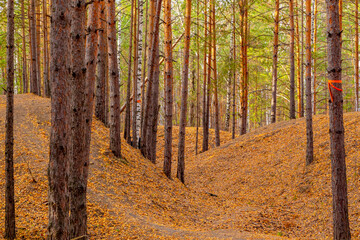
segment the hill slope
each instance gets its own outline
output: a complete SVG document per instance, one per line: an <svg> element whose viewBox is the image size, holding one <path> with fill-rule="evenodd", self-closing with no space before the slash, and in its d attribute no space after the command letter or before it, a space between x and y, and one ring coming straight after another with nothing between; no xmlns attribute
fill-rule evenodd
<svg viewBox="0 0 360 240"><path fill-rule="evenodd" d="M225 226L229 224L235 228L268 233L279 233L291 237L298 237L302 239L332 239L332 223L331 167L328 122L328 116L321 115L314 117L314 152L315 162L309 166L305 167L306 132L305 125L305 119L301 119L278 123L254 131L198 156L195 162L187 163L187 180L189 187L194 189L201 188L219 196L224 207L231 209L226 215L228 219L218 226ZM346 113L345 118L345 139L349 200L349 213L353 239L360 239L360 228L359 224L360 216L360 196L359 192L360 182L360 113Z"/></svg>
<svg viewBox="0 0 360 240"><path fill-rule="evenodd" d="M226 225L218 223L227 218L228 206L223 204L223 199L212 196L199 188L190 188L183 185L177 180L168 180L159 168L142 157L139 151L129 147L123 140L122 147L124 159L115 158L109 151L108 129L98 121L94 119L91 147L91 158L88 189L89 233L91 239L279 239L280 237L269 235L262 235L260 230L258 234L246 232L232 224ZM47 179L46 172L48 160L50 120L50 100L28 94L15 96L15 182L17 234L19 239L45 239L46 235L47 213ZM0 222L4 223L4 161L0 160L0 195L1 199L0 214ZM0 126L5 126L5 97L0 95ZM4 144L5 132L4 127L0 127L0 156L4 156ZM190 166L195 164L195 158L191 156L191 151L189 147L188 157ZM2 236L4 229L1 223L0 228L0 236Z"/></svg>

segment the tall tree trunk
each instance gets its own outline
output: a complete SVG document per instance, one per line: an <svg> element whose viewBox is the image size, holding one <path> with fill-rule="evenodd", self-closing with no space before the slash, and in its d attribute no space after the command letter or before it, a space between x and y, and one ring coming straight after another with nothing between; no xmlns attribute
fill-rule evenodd
<svg viewBox="0 0 360 240"><path fill-rule="evenodd" d="M143 0L139 0L138 3L138 27L136 35L137 37L137 61L136 59L137 65L135 70L136 74L136 89L134 85L134 87L135 93L134 91L134 95L133 126L133 146L138 148L139 146L140 133L141 121L141 99L142 71L142 55L143 49L142 45L143 39L143 8L144 2Z"/></svg>
<svg viewBox="0 0 360 240"><path fill-rule="evenodd" d="M131 127L131 103L130 99L131 93L131 83L132 63L132 47L133 43L132 38L133 40L134 24L134 10L135 0L131 0L131 10L130 31L129 51L128 64L128 71L127 84L126 105L125 120L124 137L127 141L128 144L131 144L131 135L130 131Z"/></svg>
<svg viewBox="0 0 360 240"><path fill-rule="evenodd" d="M197 11L196 9L197 19L196 37L197 49L197 75L196 92L197 90L196 97L196 135L195 152L196 156L198 153L198 149L199 133L200 119L199 115L200 109L200 35L199 37L200 31L199 33L200 12L199 7L200 9L200 1L198 0L197 3Z"/></svg>
<svg viewBox="0 0 360 240"><path fill-rule="evenodd" d="M331 98L329 109L330 133L331 158L332 172L332 184L333 206L333 240L350 240L351 238L349 223L348 211L347 184L345 155L344 138L343 105L341 71L341 32L339 14L339 0L326 0L327 18L327 41L328 63L328 81Z"/></svg>
<svg viewBox="0 0 360 240"><path fill-rule="evenodd" d="M14 34L15 30L14 17L14 0L7 0L7 31L6 60L7 64L6 75L7 80L6 97L6 121L5 126L6 130L5 143L5 179L6 177L5 190L5 236L4 234L5 239L15 239L16 235L15 228L15 207L14 184L14 137L13 138L14 129L13 125L14 117L13 111L14 111L14 47Z"/></svg>
<svg viewBox="0 0 360 240"><path fill-rule="evenodd" d="M233 4L232 25L232 52L232 56L234 64L232 76L233 80L233 86L232 84L233 90L232 94L233 100L232 106L233 108L233 112L232 114L233 116L232 121L233 119L232 126L232 139L236 138L235 137L236 123L236 79L236 65L237 67L236 60L236 14L235 16L236 3L235 5L236 0L233 0Z"/></svg>
<svg viewBox="0 0 360 240"><path fill-rule="evenodd" d="M300 44L300 40L299 21L299 12L298 7L297 0L295 0L296 7L297 11L296 18L296 43L297 49L296 53L297 57L297 91L298 97L297 95L298 105L298 115L299 119L301 117L302 107L301 101L302 97L301 90L301 70L302 66L301 65Z"/></svg>
<svg viewBox="0 0 360 240"><path fill-rule="evenodd" d="M301 23L302 27L301 36L301 43L302 48L301 53L301 117L304 117L305 115L305 106L304 102L305 98L304 73L304 51L304 12L304 0L302 0L301 1ZM305 0L306 2L308 0Z"/></svg>
<svg viewBox="0 0 360 240"><path fill-rule="evenodd" d="M107 124L106 117L106 101L107 95L106 88L107 84L106 71L106 63L107 59L106 54L107 49L106 46L106 23L104 20L100 20L98 23L98 28L97 32L98 36L98 42L97 46L98 50L97 52L96 75L96 87L95 96L96 94L95 103L95 116L101 121L105 124ZM106 18L105 1L99 1L99 19L107 19Z"/></svg>
<svg viewBox="0 0 360 240"><path fill-rule="evenodd" d="M70 239L88 235L87 234L86 196L86 180L84 183L84 174L87 170L88 163L86 160L86 145L85 122L85 116L86 112L84 108L85 98L85 82L86 78L85 55L85 19L86 15L85 0L72 0L71 17L71 30L70 34L71 38L71 100L70 105L71 113L71 131L69 165L70 169L69 176L70 210ZM90 5L90 11L91 11L95 4Z"/></svg>
<svg viewBox="0 0 360 240"><path fill-rule="evenodd" d="M40 33L41 29L40 16L41 15L40 10L40 4L41 0L35 0L35 4L36 14L35 12L36 20L36 42L37 44L36 49L37 67L37 78L38 84L37 82L38 90L38 95L41 96L42 89L41 72L41 49L40 44L41 40Z"/></svg>
<svg viewBox="0 0 360 240"><path fill-rule="evenodd" d="M70 30L71 19L70 15L71 11L70 1L58 0L51 0L52 15L50 41L51 42L50 49L51 54L50 65L50 81L52 85L51 112L50 156L48 173L49 181L49 194L48 198L49 206L49 216L48 235L49 239L66 240L70 238L69 233L69 200L68 183L69 169L68 165L69 157L69 152L68 143L70 139L70 130L69 125L70 121L69 92L69 80L70 76L69 72L70 66L70 38L69 34Z"/></svg>
<svg viewBox="0 0 360 240"><path fill-rule="evenodd" d="M171 179L171 174L172 152L172 125L173 103L173 63L172 50L172 37L171 0L165 0L164 3L165 40L165 77L164 81L165 91L165 135L164 158L164 165L163 169L166 176Z"/></svg>
<svg viewBox="0 0 360 240"><path fill-rule="evenodd" d="M317 80L316 61L317 43L317 0L314 0L314 31L313 54L313 75L314 73L313 80L313 114L316 115L316 109L317 93L317 89L316 91L317 85Z"/></svg>
<svg viewBox="0 0 360 240"><path fill-rule="evenodd" d="M306 161L307 166L313 162L313 138L312 115L312 111L311 76L311 0L306 0L306 132L307 138Z"/></svg>
<svg viewBox="0 0 360 240"><path fill-rule="evenodd" d="M44 93L45 97L50 97L51 93L48 70L48 38L47 33L48 35L47 18L47 0L43 0L43 35L44 33L43 40L43 75L44 89Z"/></svg>
<svg viewBox="0 0 360 240"><path fill-rule="evenodd" d="M182 82L181 105L180 119L179 134L179 141L178 158L177 177L183 184L185 181L185 138L186 116L187 108L188 86L189 65L190 51L190 38L191 16L191 0L186 0L185 26L185 31L184 62L182 76Z"/></svg>
<svg viewBox="0 0 360 240"><path fill-rule="evenodd" d="M273 66L272 71L273 69L272 78L272 91L271 112L271 123L275 123L276 122L277 94L277 84L278 76L277 72L278 56L278 50L279 42L278 44L279 28L279 12L280 10L279 5L279 0L275 0L275 18L274 23L275 21L274 31L274 35L273 62Z"/></svg>
<svg viewBox="0 0 360 240"><path fill-rule="evenodd" d="M31 53L31 64L30 85L30 92L39 95L38 81L37 62L38 61L37 56L37 49L36 28L36 23L35 4L35 0L30 0L30 33Z"/></svg>
<svg viewBox="0 0 360 240"><path fill-rule="evenodd" d="M248 92L248 61L247 56L248 34L248 2L247 0L243 0L243 24L242 29L243 27L242 50L243 72L242 80L241 101L241 112L240 110L241 118L241 124L240 133L241 135L246 134L247 128L247 124Z"/></svg>
<svg viewBox="0 0 360 240"><path fill-rule="evenodd" d="M109 80L110 82L110 148L116 157L121 157L121 148L120 115L120 91L119 74L117 52L116 22L115 13L115 0L108 0L107 5L107 22L108 44Z"/></svg>
<svg viewBox="0 0 360 240"><path fill-rule="evenodd" d="M208 20L207 13L208 15L207 4L207 0L205 0L204 3L204 26L205 24L204 31L204 40L205 38L204 45L204 62L203 66L204 70L203 89L203 144L202 151L204 152L208 150L209 129L208 127L207 102L207 60L208 40Z"/></svg>
<svg viewBox="0 0 360 240"><path fill-rule="evenodd" d="M143 86L141 90L141 126L138 127L142 130L139 131L142 131L144 123L145 102L145 87L146 89L145 83L146 69L147 71L146 67L148 63L147 55L148 51L150 54L150 49L148 49L148 42L150 42L151 44L149 33L148 35L148 30L150 27L148 23L149 14L148 13L148 4L149 0L146 0L146 4L145 9L146 9L145 14L146 18L145 19L145 39L144 52L143 61L142 80L142 86ZM139 146L140 148L140 144L142 136L140 136L139 141Z"/></svg>
<svg viewBox="0 0 360 240"><path fill-rule="evenodd" d="M295 68L294 49L295 35L294 14L294 4L293 0L289 0L289 4L290 24L290 35L291 39L290 46L290 93L290 119L294 119L296 118L295 99Z"/></svg>
<svg viewBox="0 0 360 240"><path fill-rule="evenodd" d="M151 11L150 16L150 29L152 29L151 36L150 54L150 58L148 62L148 84L144 117L144 122L142 131L142 135L141 150L144 156L150 160L151 162L155 163L156 159L156 143L158 108L159 86L159 26L162 0L152 0L150 6Z"/></svg>
<svg viewBox="0 0 360 240"><path fill-rule="evenodd" d="M215 5L215 0L211 0L212 8L212 26L213 24L212 30L213 28L212 38L213 44L212 42L213 48L213 64L214 84L214 88L215 116L215 142L216 146L220 146L220 135L219 116L219 112L218 93L217 72L216 45L216 24Z"/></svg>
<svg viewBox="0 0 360 240"><path fill-rule="evenodd" d="M359 100L359 32L358 23L359 25L358 16L358 0L355 0L355 111L360 111Z"/></svg>
<svg viewBox="0 0 360 240"><path fill-rule="evenodd" d="M26 43L25 24L25 18L24 1L26 0L21 0L21 17L22 35L22 51L23 54L22 59L22 69L23 87L23 93L28 93L28 83L27 64Z"/></svg>

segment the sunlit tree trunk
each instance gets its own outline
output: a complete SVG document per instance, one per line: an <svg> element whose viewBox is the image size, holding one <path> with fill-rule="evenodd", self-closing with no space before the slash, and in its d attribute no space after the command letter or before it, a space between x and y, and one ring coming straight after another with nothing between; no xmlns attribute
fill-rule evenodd
<svg viewBox="0 0 360 240"><path fill-rule="evenodd" d="M120 93L119 86L120 88L119 75L118 63L117 52L117 42L116 29L115 6L115 0L107 0L107 22L108 44L108 66L110 86L110 148L116 157L121 157L121 148L120 115Z"/></svg>
<svg viewBox="0 0 360 240"><path fill-rule="evenodd" d="M306 0L306 133L307 137L306 160L307 166L313 162L313 137L312 116L312 104L311 83L312 85L311 78L311 0Z"/></svg>
<svg viewBox="0 0 360 240"><path fill-rule="evenodd" d="M290 24L290 39L291 37L290 44L290 119L295 119L296 117L295 102L295 64L294 53L295 35L294 14L294 4L293 0L289 0L289 4Z"/></svg>
<svg viewBox="0 0 360 240"><path fill-rule="evenodd" d="M349 223L348 210L347 184L345 155L344 138L343 105L341 67L341 33L339 13L339 0L326 0L327 18L327 32L328 74L329 88L331 95L329 110L330 130L329 128L330 136L331 155L332 175L333 216L333 240L350 240L351 238Z"/></svg>
<svg viewBox="0 0 360 240"><path fill-rule="evenodd" d="M5 233L4 237L11 240L15 239L16 235L15 228L15 204L14 181L14 136L13 138L14 128L13 126L14 118L14 51L15 48L14 41L15 26L14 21L14 0L7 0L7 24L6 53L6 76L7 80L6 95L6 119L5 126L6 130L5 139L5 205Z"/></svg>
<svg viewBox="0 0 360 240"><path fill-rule="evenodd" d="M181 102L180 122L179 131L179 139L178 160L177 173L177 177L183 184L185 181L185 138L186 116L187 108L188 86L189 65L190 51L190 38L191 16L191 0L186 0L185 26L184 62L182 73Z"/></svg>
<svg viewBox="0 0 360 240"><path fill-rule="evenodd" d="M49 190L48 194L49 210L48 239L67 240L70 238L69 233L69 201L68 182L69 170L68 166L69 156L70 124L69 90L70 68L70 31L71 17L70 19L71 8L69 0L52 0L52 15L50 41L50 81L52 85L51 112L50 154L48 174L49 182Z"/></svg>
<svg viewBox="0 0 360 240"><path fill-rule="evenodd" d="M165 135L164 158L164 165L163 169L166 176L171 179L171 172L172 150L172 125L173 103L173 72L172 41L172 37L171 0L165 0L164 3L165 40L165 77L164 81L165 91Z"/></svg>
<svg viewBox="0 0 360 240"><path fill-rule="evenodd" d="M279 0L275 0L275 16L274 23L275 21L274 30L274 36L273 53L272 82L272 91L271 112L271 123L275 123L276 122L277 106L277 84L278 76L277 72L278 56L278 50L279 42L278 44L279 28L279 12L280 10L279 5Z"/></svg>
<svg viewBox="0 0 360 240"><path fill-rule="evenodd" d="M246 134L247 128L248 95L248 59L247 55L248 35L248 2L247 0L243 0L243 18L242 22L243 22L242 26L243 30L242 29L243 34L242 41L242 57L243 65L241 89L241 107L240 111L241 119L240 133L241 135Z"/></svg>

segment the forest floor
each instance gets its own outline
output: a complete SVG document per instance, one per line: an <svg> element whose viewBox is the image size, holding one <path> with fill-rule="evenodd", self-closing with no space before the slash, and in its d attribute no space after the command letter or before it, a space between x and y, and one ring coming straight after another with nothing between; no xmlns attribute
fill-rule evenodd
<svg viewBox="0 0 360 240"><path fill-rule="evenodd" d="M123 159L115 158L109 150L109 130L100 122L94 119L91 148L90 173L88 187L89 234L91 239L303 239L331 239L331 185L328 119L325 115L314 116L314 137L315 163L305 168L305 120L301 119L278 123L259 129L231 141L231 133L221 132L222 145L218 148L214 148L214 132L211 130L211 150L195 156L195 128L187 128L186 153L186 185L181 184L175 177L178 128L174 129L173 137L174 143L173 180L168 180L162 172L163 146L163 127L159 128L157 165L154 165L142 157L139 151L132 148L123 141L122 146ZM32 95L15 95L15 182L17 234L19 239L44 239L46 235L47 213L47 169L49 150L50 110L50 100ZM353 239L360 239L360 196L359 191L360 157L360 113L349 113L345 115L347 165L349 200L349 213ZM0 222L4 223L4 160L0 160ZM0 95L0 125L5 126L5 97ZM5 130L4 126L0 128L0 146L4 146ZM202 133L200 128L199 150L202 143L201 139ZM4 148L0 147L0 157L4 155ZM2 223L0 229L0 237L4 231Z"/></svg>

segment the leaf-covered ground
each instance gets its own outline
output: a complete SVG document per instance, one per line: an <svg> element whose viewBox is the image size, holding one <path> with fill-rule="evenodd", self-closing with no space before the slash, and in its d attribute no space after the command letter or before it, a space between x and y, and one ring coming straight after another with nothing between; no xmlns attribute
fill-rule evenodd
<svg viewBox="0 0 360 240"><path fill-rule="evenodd" d="M155 166L142 157L139 151L130 147L123 141L122 147L124 159L117 159L108 151L109 130L98 121L94 120L92 139L88 201L89 217L89 233L91 239L282 239L287 237L295 239L331 239L331 202L328 121L325 116L316 116L315 121L315 164L305 168L305 123L303 119L281 123L266 127L231 141L230 133L221 132L222 147L214 148L214 135L212 131L210 147L214 149L202 154L195 155L195 128L187 128L186 157L186 186L182 185L178 180L168 180L162 172L163 146L163 128L159 127L158 150L158 162ZM48 160L50 120L50 100L28 94L15 96L15 186L17 214L17 233L19 239L44 239L46 235L47 213L47 180L46 171ZM359 154L360 138L359 130L360 114L350 113L345 116L350 212L353 239L358 239L360 228L357 223L360 216L359 176L360 172ZM4 223L4 157L0 157L0 221ZM0 96L0 125L5 126L5 98ZM177 131L175 127L173 136L174 142L174 153L173 168L175 171L177 156ZM5 127L0 128L0 146L4 146ZM4 156L4 147L1 147L0 156ZM0 235L5 231L0 224Z"/></svg>

